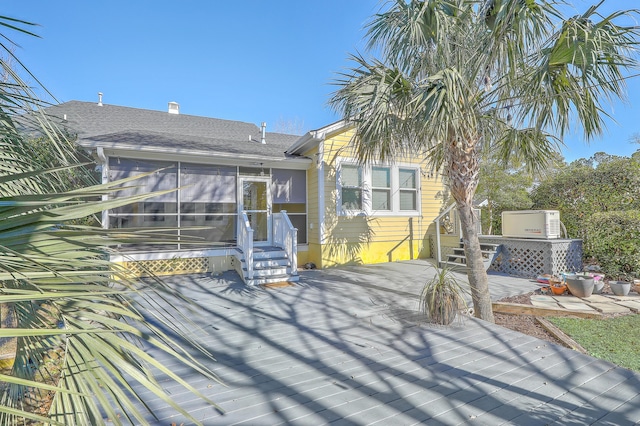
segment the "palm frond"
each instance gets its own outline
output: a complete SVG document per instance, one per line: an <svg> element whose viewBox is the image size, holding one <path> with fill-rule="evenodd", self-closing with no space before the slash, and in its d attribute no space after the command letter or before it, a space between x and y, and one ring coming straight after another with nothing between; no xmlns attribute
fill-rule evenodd
<svg viewBox="0 0 640 426"><path fill-rule="evenodd" d="M125 243L176 242L169 230L156 229L144 233L73 224L86 216L156 195L150 194L113 198L114 194L136 185L132 179L100 185L95 183L90 169L79 165L81 157L67 135L57 127L41 109L46 103L37 98L8 62L0 61L8 79L0 87L0 303L10 306L16 317L16 328L1 328L0 337L16 338L17 351L11 373L0 376L0 425L22 424L25 419L48 424L103 424L105 415L116 424L147 422L146 404L140 389L145 389L195 423L200 422L175 403L156 378L162 376L178 383L195 396L215 405L176 372L158 363L146 349L153 349L168 354L185 367L193 369L214 382L220 381L207 364L214 361L213 355L197 344L184 327L198 328L188 317L189 301L159 280L141 282L124 269L108 261L109 246ZM0 17L0 27L22 31L31 25L23 21ZM50 391L55 393L48 416L35 414ZM187 308L185 312L161 308L179 304ZM47 151L41 156L32 156L39 143ZM0 48L13 57L6 45L0 43Z"/></svg>

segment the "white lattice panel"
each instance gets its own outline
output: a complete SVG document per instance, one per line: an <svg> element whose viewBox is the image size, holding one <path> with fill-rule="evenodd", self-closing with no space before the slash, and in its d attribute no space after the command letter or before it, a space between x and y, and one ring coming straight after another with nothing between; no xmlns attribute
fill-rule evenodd
<svg viewBox="0 0 640 426"><path fill-rule="evenodd" d="M530 240L526 239L481 237L482 242L501 244L502 250L500 254L491 265L491 269L514 276L534 278L542 274L558 275L566 271L580 271L582 267L582 240Z"/></svg>
<svg viewBox="0 0 640 426"><path fill-rule="evenodd" d="M136 276L163 275L173 275L193 273L199 273L208 272L209 268L208 258L204 257L195 257L193 258L179 258L155 260L132 261L124 262L123 266Z"/></svg>

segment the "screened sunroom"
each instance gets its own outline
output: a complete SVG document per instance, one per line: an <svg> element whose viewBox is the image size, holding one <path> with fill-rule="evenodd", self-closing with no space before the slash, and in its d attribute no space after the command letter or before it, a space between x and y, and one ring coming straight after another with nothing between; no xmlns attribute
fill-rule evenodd
<svg viewBox="0 0 640 426"><path fill-rule="evenodd" d="M179 242L161 247L166 250L202 248L231 247L237 245L239 213L245 212L253 230L254 245L271 245L273 241L273 214L284 211L297 231L297 244L307 244L306 171L261 167L248 167L213 164L201 164L177 161L157 161L116 157L110 157L108 161L108 180L112 181L145 174L149 174L125 185L126 189L116 192L114 197L123 197L156 192L162 192L153 197L105 212L109 228L126 229L167 228L172 235L179 237L189 237L186 244ZM130 250L141 249L131 245Z"/></svg>

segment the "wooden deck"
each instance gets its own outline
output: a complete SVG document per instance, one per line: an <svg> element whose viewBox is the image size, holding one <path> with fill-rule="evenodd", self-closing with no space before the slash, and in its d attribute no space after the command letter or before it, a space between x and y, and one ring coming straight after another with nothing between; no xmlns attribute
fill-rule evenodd
<svg viewBox="0 0 640 426"><path fill-rule="evenodd" d="M421 261L302 272L300 282L294 286L268 289L245 287L233 272L219 276L196 275L166 278L199 303L198 312L192 316L200 328L185 328L218 358L214 368L227 386L210 382L178 366L173 369L226 410L223 415L171 382L165 387L204 425L317 425L506 424L528 425L559 424L633 424L640 421L640 375L606 362L503 328L471 318L449 329L423 323L416 310L421 284L434 271ZM530 291L538 286L531 281L491 275L493 299ZM168 425L186 421L150 394L146 400L158 419L149 416L150 423Z"/></svg>

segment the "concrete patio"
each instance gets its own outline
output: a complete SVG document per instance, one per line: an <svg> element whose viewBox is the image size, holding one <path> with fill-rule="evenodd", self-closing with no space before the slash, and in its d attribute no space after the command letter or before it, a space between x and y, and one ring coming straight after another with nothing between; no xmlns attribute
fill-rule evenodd
<svg viewBox="0 0 640 426"><path fill-rule="evenodd" d="M435 272L426 260L303 272L299 284L289 287L267 289L246 287L235 274L175 276L165 280L198 303L198 310L191 316L198 327L184 326L184 332L196 337L218 360L213 367L226 386L207 380L169 360L163 361L225 410L223 415L177 385L167 381L165 387L192 415L206 425L324 425L499 424L529 425L568 424L626 425L640 422L640 375L565 348L476 319L468 319L447 329L424 323L416 308L423 282ZM524 293L540 287L533 281L490 274L492 299ZM149 393L146 400L158 419L149 418L150 424L189 423Z"/></svg>

